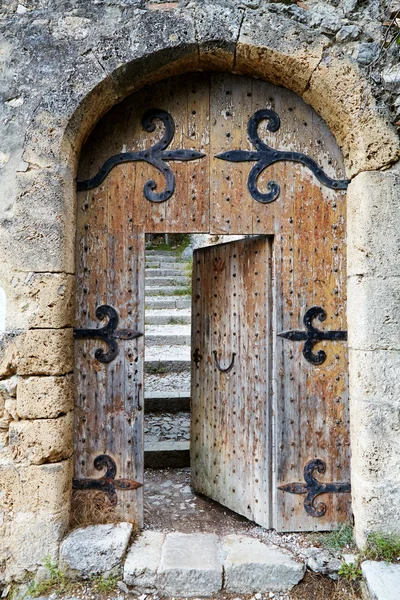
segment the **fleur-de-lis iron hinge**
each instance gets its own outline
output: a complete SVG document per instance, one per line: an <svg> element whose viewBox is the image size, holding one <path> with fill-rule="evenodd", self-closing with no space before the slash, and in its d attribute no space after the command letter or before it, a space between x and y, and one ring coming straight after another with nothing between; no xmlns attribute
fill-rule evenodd
<svg viewBox="0 0 400 600"><path fill-rule="evenodd" d="M269 181L267 185L268 192L264 193L260 192L257 186L257 182L258 178L265 169L274 163L282 161L297 162L302 164L309 168L323 185L336 190L346 190L350 182L349 180L337 180L330 178L314 160L305 154L298 152L277 150L269 146L261 140L258 134L258 127L260 122L265 119L268 119L267 129L272 132L276 132L280 127L280 118L278 114L271 109L261 109L254 113L248 122L248 136L255 147L257 151L233 150L216 155L217 158L227 161L234 162L242 162L255 161L256 163L251 170L248 179L248 188L250 193L254 200L264 204L272 202L277 199L280 193L280 186L274 181Z"/></svg>
<svg viewBox="0 0 400 600"><path fill-rule="evenodd" d="M304 479L306 483L298 482L286 484L278 487L281 490L293 494L307 494L304 503L304 507L308 515L315 517L321 517L325 515L326 511L326 503L320 502L315 506L315 498L321 494L330 493L351 493L351 484L348 482L337 482L325 483L316 479L313 474L315 470L322 474L326 469L326 463L320 459L314 459L307 463L304 469Z"/></svg>
<svg viewBox="0 0 400 600"><path fill-rule="evenodd" d="M116 463L110 456L105 454L97 456L94 460L94 466L98 471L106 469L106 473L103 477L96 479L83 479L73 478L73 489L82 490L99 490L107 494L112 504L116 506L118 499L116 489L123 490L132 490L137 489L143 486L143 484L133 480L125 479L115 479L117 471Z"/></svg>
<svg viewBox="0 0 400 600"><path fill-rule="evenodd" d="M321 365L326 359L326 354L323 350L319 350L315 355L312 351L315 345L321 341L325 340L332 341L347 341L347 331L321 331L312 325L313 319L317 318L321 321L326 320L326 311L321 307L315 306L306 311L303 321L307 331L284 331L276 335L294 341L304 341L303 352L304 358L313 365Z"/></svg>
<svg viewBox="0 0 400 600"><path fill-rule="evenodd" d="M108 317L108 322L104 327L97 329L74 329L74 339L97 339L101 340L107 344L108 348L107 352L100 348L96 349L95 354L95 358L102 363L109 363L118 355L118 346L117 339L126 340L131 340L144 335L136 330L124 329L117 330L119 318L116 310L112 307L108 305L102 305L96 308L96 318L102 320Z"/></svg>
<svg viewBox="0 0 400 600"><path fill-rule="evenodd" d="M175 124L171 115L166 111L159 109L151 109L144 114L142 118L142 125L144 130L150 132L154 131L155 127L154 121L158 119L163 122L165 129L164 133L161 139L147 150L121 153L113 156L107 160L94 177L90 179L77 182L77 190L82 191L89 190L96 187L102 183L109 173L116 165L129 162L136 162L140 161L145 162L153 166L164 176L166 183L165 189L160 192L156 192L157 185L154 180L148 180L144 185L143 193L147 200L158 203L167 201L173 194L175 189L175 176L167 161L190 161L203 158L206 154L187 149L166 150L174 137L175 129Z"/></svg>

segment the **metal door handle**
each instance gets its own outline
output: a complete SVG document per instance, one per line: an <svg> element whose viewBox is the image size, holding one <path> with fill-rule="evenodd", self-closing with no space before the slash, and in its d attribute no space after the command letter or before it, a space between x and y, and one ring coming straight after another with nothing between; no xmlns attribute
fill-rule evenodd
<svg viewBox="0 0 400 600"><path fill-rule="evenodd" d="M220 372L227 373L231 371L234 366L235 359L236 353L232 353L232 358L230 363L228 367L226 368L222 368L219 362L217 354L217 351L213 351L215 362L215 364L217 368Z"/></svg>

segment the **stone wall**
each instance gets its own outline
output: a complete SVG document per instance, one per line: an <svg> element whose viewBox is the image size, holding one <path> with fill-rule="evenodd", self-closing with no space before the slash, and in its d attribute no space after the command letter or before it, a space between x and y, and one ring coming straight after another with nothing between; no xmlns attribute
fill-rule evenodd
<svg viewBox="0 0 400 600"><path fill-rule="evenodd" d="M395 43L386 49L384 39L398 34L395 24L387 31L398 2L345 0L272 3L263 0L225 1L146 2L142 0L31 0L19 3L11 0L0 9L1 114L0 169L0 284L7 296L6 330L1 341L0 388L0 580L23 579L26 574L35 571L45 555L55 556L68 524L72 463L73 354L72 333L74 281L75 211L74 179L81 145L99 118L116 103L145 84L189 70L210 69L231 71L260 77L294 90L316 109L327 122L344 153L349 178L348 251L349 291L348 312L352 445L353 504L358 542L362 545L369 530L400 530L400 466L399 462L400 392L399 254L400 250L399 217L399 140L393 125L400 119L399 48Z"/></svg>

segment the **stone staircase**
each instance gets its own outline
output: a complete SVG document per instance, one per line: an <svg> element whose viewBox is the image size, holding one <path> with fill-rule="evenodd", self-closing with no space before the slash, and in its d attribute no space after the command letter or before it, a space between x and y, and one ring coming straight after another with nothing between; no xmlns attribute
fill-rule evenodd
<svg viewBox="0 0 400 600"><path fill-rule="evenodd" d="M145 291L146 295L145 332L146 347L145 360L145 468L185 467L189 465L190 421L190 378L191 266L190 262L184 260L174 251L146 250L146 272Z"/></svg>

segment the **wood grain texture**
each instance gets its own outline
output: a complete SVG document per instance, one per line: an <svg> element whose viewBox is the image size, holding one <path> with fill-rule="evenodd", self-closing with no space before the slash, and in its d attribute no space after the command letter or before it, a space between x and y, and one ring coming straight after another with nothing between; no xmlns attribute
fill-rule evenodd
<svg viewBox="0 0 400 600"><path fill-rule="evenodd" d="M196 250L194 254L192 320L192 350L202 357L192 370L191 444L192 485L194 489L266 527L270 527L270 440L271 378L268 352L270 347L270 317L272 313L270 302L270 240L262 236ZM217 367L214 351L221 368L228 368L235 353L233 368L228 372L221 372Z"/></svg>
<svg viewBox="0 0 400 600"><path fill-rule="evenodd" d="M303 468L311 459L320 458L328 465L322 481L350 481L350 456L346 343L324 341L315 349L324 348L328 357L320 367L309 364L302 355L302 344L276 337L281 330L302 330L304 313L313 306L321 306L328 312L326 322L315 324L322 329L346 330L346 194L323 187L305 166L284 161L270 167L257 180L261 192L272 179L280 185L280 195L274 203L264 205L254 201L247 188L247 178L253 163L229 163L214 156L230 149L254 150L247 136L247 120L257 110L270 107L280 115L281 127L276 133L266 130L267 121L260 123L259 136L273 148L303 152L315 159L330 177L344 178L343 160L337 144L322 119L294 93L259 80L220 73L192 73L147 86L118 105L103 118L88 139L82 155L79 179L92 177L109 156L119 152L148 148L163 135L160 122L152 133L142 131L141 117L148 108L161 108L171 113L177 127L170 148L196 149L207 154L205 158L191 162L170 161L176 177L176 191L167 202L158 205L145 200L142 188L148 179L155 179L160 190L165 186L160 173L143 162L116 166L98 189L78 194L77 285L77 326L100 327L94 316L95 306L109 301L117 303L122 325L143 322L144 291L143 238L145 232L198 232L264 235L271 236L270 332L268 361L271 366L272 391L269 397L271 416L268 433L271 480L269 518L275 528L284 531L331 529L348 519L351 511L349 494L332 494L320 498L327 506L325 517L313 518L305 513L302 496L291 495L278 489L280 485L303 480ZM135 404L140 394L143 340L136 343L121 342L132 354L131 372L120 356L107 368L91 359L96 342L77 342L77 471L92 477L93 447L91 422L104 423L103 407L109 402L129 407L128 394ZM139 474L142 464L141 433L129 438L134 447L132 472ZM234 311L234 303L224 312L225 322L219 323L228 350L233 335L230 310ZM115 430L104 428L99 447L117 449L111 439ZM251 510L244 508L256 518L257 511L250 502ZM240 386L249 383L247 371ZM244 489L236 496L248 497ZM215 460L211 447L209 461ZM133 312L128 320L127 306Z"/></svg>

